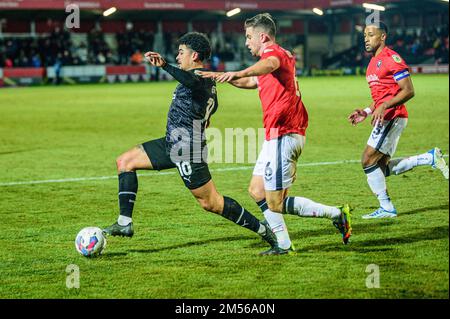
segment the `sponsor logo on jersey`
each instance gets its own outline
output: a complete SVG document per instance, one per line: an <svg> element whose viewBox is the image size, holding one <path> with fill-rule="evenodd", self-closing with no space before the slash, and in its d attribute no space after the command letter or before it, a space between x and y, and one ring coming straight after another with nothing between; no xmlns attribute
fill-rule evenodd
<svg viewBox="0 0 450 319"><path fill-rule="evenodd" d="M377 68L380 68L382 64L382 62L380 59L377 63Z"/></svg>
<svg viewBox="0 0 450 319"><path fill-rule="evenodd" d="M400 56L396 55L392 55L393 60L397 63L402 63L402 60Z"/></svg>
<svg viewBox="0 0 450 319"><path fill-rule="evenodd" d="M375 74L371 74L366 77L368 83L374 82L378 82L379 81L379 77Z"/></svg>

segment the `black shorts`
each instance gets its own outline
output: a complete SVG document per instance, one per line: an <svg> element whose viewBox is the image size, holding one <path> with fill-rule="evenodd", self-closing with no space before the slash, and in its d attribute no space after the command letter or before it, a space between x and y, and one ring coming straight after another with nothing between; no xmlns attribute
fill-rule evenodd
<svg viewBox="0 0 450 319"><path fill-rule="evenodd" d="M143 143L142 145L146 153L149 158L153 168L154 169L159 171L173 168L177 168L180 175L181 176L186 187L190 189L195 189L201 187L211 180L211 177L207 163L195 163L191 161L183 161L175 163L171 160L166 150L166 141L164 137L159 139L154 140Z"/></svg>

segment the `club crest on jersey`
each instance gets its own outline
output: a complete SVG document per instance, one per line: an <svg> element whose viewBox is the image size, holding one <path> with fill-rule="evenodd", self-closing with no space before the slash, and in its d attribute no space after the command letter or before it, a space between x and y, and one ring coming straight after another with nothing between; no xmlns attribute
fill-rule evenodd
<svg viewBox="0 0 450 319"><path fill-rule="evenodd" d="M380 59L377 63L377 68L380 68L382 64L382 62Z"/></svg>
<svg viewBox="0 0 450 319"><path fill-rule="evenodd" d="M397 63L401 63L402 61L401 57L397 55L392 55L393 60Z"/></svg>

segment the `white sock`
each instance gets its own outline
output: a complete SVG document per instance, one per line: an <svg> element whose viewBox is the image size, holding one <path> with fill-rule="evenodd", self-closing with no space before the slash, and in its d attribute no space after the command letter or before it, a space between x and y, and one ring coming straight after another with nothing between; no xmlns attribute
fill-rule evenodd
<svg viewBox="0 0 450 319"><path fill-rule="evenodd" d="M306 198L300 197L289 197L285 199L285 207L286 213L291 214L295 214L302 217L319 217L324 218L334 219L340 216L341 212L338 208L317 203L313 201Z"/></svg>
<svg viewBox="0 0 450 319"><path fill-rule="evenodd" d="M266 226L260 223L260 226L258 230L258 234L262 236L265 235L266 231Z"/></svg>
<svg viewBox="0 0 450 319"><path fill-rule="evenodd" d="M395 209L387 192L385 176L379 166L376 163L374 166L368 167L364 169L367 176L367 180L370 188L377 197L380 203L380 206L386 210L391 211Z"/></svg>
<svg viewBox="0 0 450 319"><path fill-rule="evenodd" d="M117 221L120 226L126 226L130 223L132 222L132 218L122 215L119 215L119 216Z"/></svg>
<svg viewBox="0 0 450 319"><path fill-rule="evenodd" d="M287 249L291 247L291 242L285 222L282 214L273 212L269 208L263 212L266 219L275 235L276 235L279 247L283 249Z"/></svg>
<svg viewBox="0 0 450 319"><path fill-rule="evenodd" d="M398 175L410 170L418 166L431 165L433 160L433 155L429 153L425 153L423 154L406 158L399 160L391 160L389 163L389 167L392 173L396 175Z"/></svg>

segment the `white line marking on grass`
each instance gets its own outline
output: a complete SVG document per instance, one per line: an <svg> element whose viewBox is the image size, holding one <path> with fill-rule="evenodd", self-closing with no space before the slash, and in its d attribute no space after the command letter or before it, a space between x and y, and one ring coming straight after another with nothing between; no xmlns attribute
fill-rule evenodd
<svg viewBox="0 0 450 319"><path fill-rule="evenodd" d="M27 181L12 182L0 183L0 186L6 186L29 185L35 184L58 183L83 182L86 181L97 181L102 180L117 179L117 175L113 176L108 176L88 177L74 178L58 179ZM325 162L311 163L299 164L300 167L305 166L335 165L351 163L356 163L360 161L337 161L335 162ZM243 170L249 170L254 168L254 166L239 166L235 167L231 167L212 169L209 171L214 172L236 171ZM145 176L151 176L172 175L176 174L175 170L170 172L164 172L142 173L138 173L138 177Z"/></svg>
<svg viewBox="0 0 450 319"><path fill-rule="evenodd" d="M0 183L0 187L5 186L34 185L33 184L61 183L81 182L88 181L97 181L102 180L117 179L117 175L113 176L109 176L87 177L75 178L57 179L43 180L29 181L7 182ZM312 167L319 166L332 165L353 164L360 163L360 160L342 160L344 161L325 162L321 162L303 163L296 165L299 167ZM241 170L249 170L254 168L254 166L239 166L233 167L211 169L210 171L213 172L238 171ZM144 176L153 176L172 175L176 174L175 170L170 172L164 172L142 173L137 174L139 177ZM444 155L444 157L448 157L448 155Z"/></svg>

